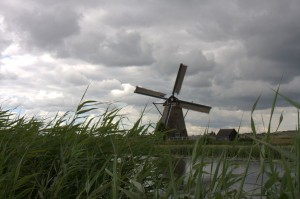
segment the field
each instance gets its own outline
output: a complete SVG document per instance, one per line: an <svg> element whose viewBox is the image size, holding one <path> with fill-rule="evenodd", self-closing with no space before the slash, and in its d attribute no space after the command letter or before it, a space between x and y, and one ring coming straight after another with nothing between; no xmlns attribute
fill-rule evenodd
<svg viewBox="0 0 300 199"><path fill-rule="evenodd" d="M175 144L167 144L162 141L164 132L158 132L148 133L149 126L141 124L140 118L131 129L123 128L122 121L125 117L119 114L120 109L109 109L103 114L90 118L88 112L97 110L97 101L82 101L74 113L68 112L49 121L23 116L13 116L10 110L0 109L0 198L143 198L251 198L255 196L259 198L299 198L300 172L300 141L299 130L293 142L288 141L288 146L283 138L272 139L269 130L263 139L258 139L255 129L256 124L252 123L253 134L249 143L243 147L237 143L232 145L212 145L201 139L179 147ZM260 188L257 190L245 191L245 180L250 174L248 170L250 164L254 159L259 162L258 176L267 176L267 181L256 180ZM206 159L214 157L215 166L219 172L211 172L209 182L204 182L204 177L208 174L204 169L207 165ZM246 165L243 174L236 174L234 166L229 160L241 158ZM189 173L182 175L181 160L178 155L189 155ZM285 99L299 109L299 104L285 97ZM282 169L279 173L277 168L278 163ZM281 95L277 92L274 101ZM253 111L258 103L254 102ZM238 188L234 185L239 184ZM275 108L275 102L272 107Z"/></svg>
<svg viewBox="0 0 300 199"><path fill-rule="evenodd" d="M167 148L171 150L172 154L180 155L184 156L188 156L192 155L194 146L197 140L202 146L203 150L202 155L209 157L217 157L221 155L226 151L227 157L248 158L249 154L249 151L252 151L251 158L256 159L260 159L261 145L256 144L249 134L247 139L243 138L242 139L238 138L234 141L216 141L215 136L203 136L198 138L198 140L193 139L191 140L171 140L164 142L159 145L162 148ZM286 135L279 135L276 133L271 133L269 143L275 146L279 149L287 151L291 153L296 153L294 145L295 145L296 135L295 133ZM271 152L274 159L280 159L281 155L279 151L273 150ZM259 140L263 141L267 138L261 134Z"/></svg>

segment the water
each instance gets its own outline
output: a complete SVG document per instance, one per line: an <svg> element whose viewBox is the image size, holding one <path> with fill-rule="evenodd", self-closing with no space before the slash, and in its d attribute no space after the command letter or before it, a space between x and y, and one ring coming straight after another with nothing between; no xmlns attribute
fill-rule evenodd
<svg viewBox="0 0 300 199"><path fill-rule="evenodd" d="M202 168L203 173L202 180L204 186L210 186L213 179L214 173L218 172L218 176L217 181L221 179L221 176L223 172L223 167L225 163L226 173L232 176L231 180L235 177L242 178L247 170L247 164L248 165L248 169L242 189L251 196L258 196L250 198L266 198L260 196L262 187L263 187L269 178L266 172L271 170L270 169L269 165L266 161L264 169L265 168L264 172L261 172L261 166L259 161L250 161L249 166L246 160L233 160L231 159L226 161L221 161L220 167L219 167L218 171L216 169L219 161L216 159L204 159L203 162L205 163ZM185 171L184 173L185 183L187 182L190 175L195 173L194 169L191 168L191 158L183 158L185 165ZM272 164L277 172L279 176L282 176L284 172L282 165L277 162L273 162ZM241 190L241 180L233 183L229 190ZM198 160L197 163L201 163L201 160Z"/></svg>

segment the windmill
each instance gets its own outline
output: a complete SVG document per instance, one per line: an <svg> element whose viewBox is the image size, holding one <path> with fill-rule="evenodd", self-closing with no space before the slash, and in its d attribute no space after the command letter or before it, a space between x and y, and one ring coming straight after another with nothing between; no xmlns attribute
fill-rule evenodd
<svg viewBox="0 0 300 199"><path fill-rule="evenodd" d="M163 93L147 89L137 86L134 92L140 94L157 98L166 100L163 104L164 108L161 118L159 122L159 125L167 129L171 130L170 137L176 138L181 137L188 137L184 119L183 109L191 110L206 113L210 112L211 107L203 105L185 101L180 100L174 95L177 94L177 96L180 92L185 74L187 69L187 65L180 64L179 70L177 76L171 96L167 98L165 93Z"/></svg>

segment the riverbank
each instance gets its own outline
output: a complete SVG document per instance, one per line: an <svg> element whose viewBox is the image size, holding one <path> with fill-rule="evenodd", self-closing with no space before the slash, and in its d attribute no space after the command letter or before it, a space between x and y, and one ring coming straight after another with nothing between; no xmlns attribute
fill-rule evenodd
<svg viewBox="0 0 300 199"><path fill-rule="evenodd" d="M227 157L244 158L248 158L250 154L250 150L251 152L251 158L257 159L260 158L261 150L262 150L260 145L243 146L241 145L234 146L230 145L202 145L200 151L201 149L201 154L206 157L218 157L223 154L225 153ZM160 145L159 147L163 149L164 150L170 150L170 153L175 155L184 156L191 156L193 152L194 146L192 145ZM290 145L291 146L280 146L280 149L283 150L293 153L295 151L294 147ZM271 153L272 157L276 159L280 159L282 157L280 152L272 150Z"/></svg>
<svg viewBox="0 0 300 199"><path fill-rule="evenodd" d="M197 149L203 156L208 157L218 157L223 154L226 154L227 157L243 158L247 158L251 155L251 158L256 159L261 158L262 149L264 145L258 143L249 139L249 140L245 141L223 142L215 142L217 141L207 143L206 141L199 139L197 145ZM185 140L183 141L171 141L159 144L159 147L163 150L170 151L171 154L182 156L192 156L197 141L193 140ZM291 137L282 139L276 137L276 139L272 138L273 142L271 142L271 145L276 146L277 150L270 150L268 156L272 156L272 158L279 159L282 157L282 150L291 153L296 153L295 146L293 143L293 139L295 139Z"/></svg>

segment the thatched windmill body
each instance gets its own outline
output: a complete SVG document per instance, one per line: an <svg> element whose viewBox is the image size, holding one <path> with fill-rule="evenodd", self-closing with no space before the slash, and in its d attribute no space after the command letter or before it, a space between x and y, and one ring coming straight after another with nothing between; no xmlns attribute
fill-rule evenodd
<svg viewBox="0 0 300 199"><path fill-rule="evenodd" d="M181 89L184 77L187 69L187 65L180 64L179 70L177 76L171 96L167 98L165 93L158 92L140 87L137 86L134 92L140 94L157 98L166 100L163 104L164 108L161 118L158 125L162 126L167 129L171 130L169 136L174 138L183 137L188 137L182 108L186 109L206 113L210 112L211 107L181 100L174 96L179 94Z"/></svg>

